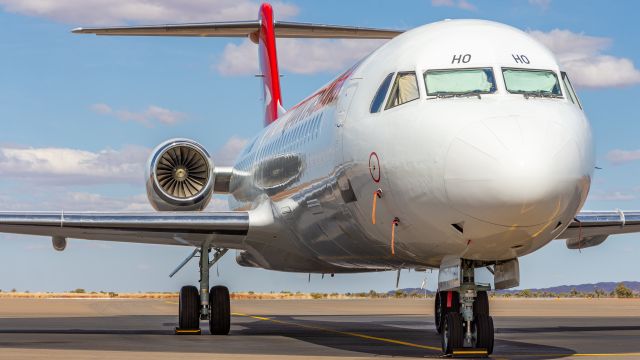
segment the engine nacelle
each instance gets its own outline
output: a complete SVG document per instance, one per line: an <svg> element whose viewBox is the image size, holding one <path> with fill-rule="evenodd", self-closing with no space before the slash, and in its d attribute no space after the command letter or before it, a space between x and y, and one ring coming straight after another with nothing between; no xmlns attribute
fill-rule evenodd
<svg viewBox="0 0 640 360"><path fill-rule="evenodd" d="M202 211L209 203L213 193L215 180L214 165L209 154L201 145L194 141L186 139L171 139L159 145L152 153L147 168L147 197L152 206L159 211Z"/></svg>

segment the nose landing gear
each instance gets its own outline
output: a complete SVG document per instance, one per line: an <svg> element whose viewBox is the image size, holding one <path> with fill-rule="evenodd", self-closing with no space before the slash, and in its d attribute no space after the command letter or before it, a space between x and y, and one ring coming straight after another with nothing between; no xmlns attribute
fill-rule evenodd
<svg viewBox="0 0 640 360"><path fill-rule="evenodd" d="M462 283L454 288L446 291L437 291L435 302L435 320L436 328L442 337L442 350L445 355L452 356L470 356L475 357L492 355L494 344L494 331L493 320L489 313L489 305L487 291L491 289L488 285L478 284L474 282L474 265L472 261L462 260L460 264L462 277Z"/></svg>
<svg viewBox="0 0 640 360"><path fill-rule="evenodd" d="M185 286L181 288L179 298L179 326L175 330L175 334L200 334L200 320L209 320L209 329L211 335L228 335L230 328L230 299L228 287L222 286L215 286L209 289L209 270L227 251L227 249L216 249L212 261L209 260L209 253L211 248L209 243L204 243L199 250L200 256L200 291L194 286ZM185 265L189 258L177 269ZM195 251L192 257L196 255Z"/></svg>

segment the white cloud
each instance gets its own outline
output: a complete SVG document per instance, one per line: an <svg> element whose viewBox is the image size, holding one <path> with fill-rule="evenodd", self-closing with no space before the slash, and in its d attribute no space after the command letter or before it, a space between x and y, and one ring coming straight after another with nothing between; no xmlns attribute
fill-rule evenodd
<svg viewBox="0 0 640 360"><path fill-rule="evenodd" d="M616 165L634 161L640 160L640 150L627 150L615 149L608 152L606 157L608 161Z"/></svg>
<svg viewBox="0 0 640 360"><path fill-rule="evenodd" d="M113 112L112 108L106 104L98 103L99 104L95 104L91 105L91 108L94 112L102 114L109 114Z"/></svg>
<svg viewBox="0 0 640 360"><path fill-rule="evenodd" d="M574 85L593 88L604 87L626 86L640 83L640 72L630 59L608 55L603 53L613 42L610 38L590 36L565 30L555 29L549 32L530 31L531 35L549 48L554 53L563 67L569 74Z"/></svg>
<svg viewBox="0 0 640 360"><path fill-rule="evenodd" d="M40 183L60 185L89 184L121 183L138 184L144 183L144 167L150 152L148 148L137 146L126 146L119 150L107 149L96 152L66 148L30 148L4 147L0 148L0 172L4 178L14 178Z"/></svg>
<svg viewBox="0 0 640 360"><path fill-rule="evenodd" d="M590 194L589 197L591 200L608 201L627 201L636 199L635 195L622 192L618 191L612 192L605 192Z"/></svg>
<svg viewBox="0 0 640 360"><path fill-rule="evenodd" d="M212 155L215 166L228 166L233 165L233 162L245 146L248 140L237 136L232 136L227 142Z"/></svg>
<svg viewBox="0 0 640 360"><path fill-rule="evenodd" d="M95 152L84 150L65 148L55 148L0 147L0 172L5 180L19 180L11 189L4 188L4 193L0 191L0 210L50 210L81 211L152 211L145 193L133 196L110 196L97 192L75 191L61 191L77 186L127 184L133 185L144 191L145 181L144 174L147 161L151 150L141 146L126 146L119 150L107 149ZM219 165L232 165L233 161L246 144L247 140L234 135L213 154L214 161ZM227 196L215 195L208 209L212 211L228 210Z"/></svg>
<svg viewBox="0 0 640 360"><path fill-rule="evenodd" d="M153 105L148 106L145 110L136 112L127 110L117 110L106 104L100 103L91 105L90 109L99 114L106 115L111 115L123 121L132 121L140 123L151 128L156 123L167 125L172 125L186 119L186 115L180 112L174 111L168 109Z"/></svg>
<svg viewBox="0 0 640 360"><path fill-rule="evenodd" d="M153 211L147 199L146 194L142 194L131 196L107 196L103 194L87 192L60 192L53 188L44 186L44 189L38 189L37 195L27 197L19 191L11 195L0 196L2 199L0 206L1 211L72 211Z"/></svg>
<svg viewBox="0 0 640 360"><path fill-rule="evenodd" d="M383 44L387 40L356 40L284 39L278 39L277 45L278 51L278 60L281 72L286 72L300 74L309 74L323 72L333 72L341 70L353 64ZM251 75L259 73L258 66L258 47L247 39L239 44L228 44L225 48L221 59L215 66L218 72L224 75Z"/></svg>
<svg viewBox="0 0 640 360"><path fill-rule="evenodd" d="M133 196L119 197L111 197L96 193L82 192L73 192L65 194L62 204L65 204L65 210L78 210L76 211L87 210L114 211L151 211L153 210L147 199L146 194L141 194ZM56 201L56 204L60 205L61 201Z"/></svg>
<svg viewBox="0 0 640 360"><path fill-rule="evenodd" d="M528 0L529 4L542 8L544 10L546 10L549 6L552 0Z"/></svg>
<svg viewBox="0 0 640 360"><path fill-rule="evenodd" d="M24 15L42 17L60 22L81 25L115 25L131 23L169 23L246 20L256 19L260 2L248 0L0 0L0 4L5 11ZM298 6L278 1L272 3L275 15L278 19L290 18L298 14Z"/></svg>
<svg viewBox="0 0 640 360"><path fill-rule="evenodd" d="M431 0L431 2L432 6L441 7L454 7L465 10L473 11L477 10L476 6L466 0Z"/></svg>

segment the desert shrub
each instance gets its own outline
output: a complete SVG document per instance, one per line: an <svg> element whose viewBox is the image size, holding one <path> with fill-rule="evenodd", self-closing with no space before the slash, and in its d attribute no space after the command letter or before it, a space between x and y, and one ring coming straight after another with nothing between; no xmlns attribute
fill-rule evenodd
<svg viewBox="0 0 640 360"><path fill-rule="evenodd" d="M633 294L632 290L627 287L624 283L619 283L614 290L616 297L621 298L632 298Z"/></svg>

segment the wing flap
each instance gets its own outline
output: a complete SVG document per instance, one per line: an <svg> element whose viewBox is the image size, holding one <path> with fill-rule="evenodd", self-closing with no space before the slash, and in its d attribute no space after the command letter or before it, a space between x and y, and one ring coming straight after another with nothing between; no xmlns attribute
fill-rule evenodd
<svg viewBox="0 0 640 360"><path fill-rule="evenodd" d="M197 212L145 213L76 213L54 212L0 212L0 232L45 236L58 236L69 238L170 245L196 246L208 240L217 246L237 249L241 249L249 229L249 212Z"/></svg>
<svg viewBox="0 0 640 360"><path fill-rule="evenodd" d="M73 33L82 34L109 35L118 36L174 36L197 37L248 37L260 30L260 21L240 21L238 22L222 22L155 25L132 26L89 28L77 28L72 30ZM402 30L372 28L347 26L275 21L274 24L276 37L291 38L338 38L361 39L390 39L402 33Z"/></svg>

